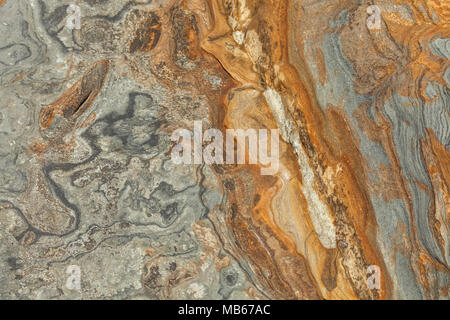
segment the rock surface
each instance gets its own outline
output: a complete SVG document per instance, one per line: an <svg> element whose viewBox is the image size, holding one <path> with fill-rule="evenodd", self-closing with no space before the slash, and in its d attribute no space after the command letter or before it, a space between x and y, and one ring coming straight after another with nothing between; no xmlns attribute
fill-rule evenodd
<svg viewBox="0 0 450 320"><path fill-rule="evenodd" d="M450 3L446 0L335 1L291 0L0 0L0 299L449 299L450 265ZM261 164L207 164L177 165L171 160L174 130L193 127L200 120L204 129L279 129L279 169L274 175L261 175Z"/></svg>

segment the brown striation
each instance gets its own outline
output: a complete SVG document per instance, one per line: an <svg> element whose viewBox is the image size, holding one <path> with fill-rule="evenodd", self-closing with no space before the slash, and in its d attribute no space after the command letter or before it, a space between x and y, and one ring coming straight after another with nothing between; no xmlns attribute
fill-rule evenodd
<svg viewBox="0 0 450 320"><path fill-rule="evenodd" d="M138 21L138 27L133 37L130 42L129 49L129 53L134 53L138 51L142 51L147 52L151 50L155 47L158 42L161 35L161 24L159 18L155 13L151 12L135 10L130 14L135 16L133 20Z"/></svg>
<svg viewBox="0 0 450 320"><path fill-rule="evenodd" d="M108 72L109 64L108 60L102 60L97 62L87 71L83 77L67 90L66 90L60 98L41 111L40 120L41 128L45 130L51 125L56 115L58 115L73 123L90 108L103 86Z"/></svg>

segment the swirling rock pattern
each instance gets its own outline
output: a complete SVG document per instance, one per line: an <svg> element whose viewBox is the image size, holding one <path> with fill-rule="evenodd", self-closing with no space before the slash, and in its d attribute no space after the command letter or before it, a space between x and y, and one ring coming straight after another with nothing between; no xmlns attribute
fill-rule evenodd
<svg viewBox="0 0 450 320"><path fill-rule="evenodd" d="M338 1L291 0L1 0L0 9L0 299L445 299L449 298L450 252L449 224L450 218L450 3L445 0ZM172 133L178 128L192 128L195 121L202 121L204 128L231 129L278 129L280 133L279 171L273 175L260 175L260 165L175 165L171 159ZM67 284L69 266L80 267L80 289ZM71 4L80 7L80 28L68 28Z"/></svg>

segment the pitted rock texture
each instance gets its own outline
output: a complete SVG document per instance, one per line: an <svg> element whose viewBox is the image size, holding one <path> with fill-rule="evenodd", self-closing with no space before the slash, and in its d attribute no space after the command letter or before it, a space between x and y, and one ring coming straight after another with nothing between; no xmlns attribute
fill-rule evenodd
<svg viewBox="0 0 450 320"><path fill-rule="evenodd" d="M335 1L299 0L0 0L0 299L449 299L450 265L450 4L447 0ZM204 129L278 129L280 133L279 171L272 175L261 175L260 165L195 164L178 166L171 160L172 133L179 128L191 128L200 120ZM69 28L74 6L80 9L79 27ZM71 283L74 267L79 268L79 288ZM376 28L368 24L376 6L379 14Z"/></svg>

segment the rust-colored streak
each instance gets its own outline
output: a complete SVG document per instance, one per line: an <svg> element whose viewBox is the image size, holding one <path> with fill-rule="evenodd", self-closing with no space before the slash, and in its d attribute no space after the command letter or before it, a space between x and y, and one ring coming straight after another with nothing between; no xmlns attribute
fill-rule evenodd
<svg viewBox="0 0 450 320"><path fill-rule="evenodd" d="M138 21L138 27L131 41L129 48L129 53L142 52L148 52L154 48L157 44L160 38L161 34L161 24L160 19L155 13L147 11L142 12L136 9L133 13Z"/></svg>
<svg viewBox="0 0 450 320"><path fill-rule="evenodd" d="M433 186L433 190L434 202L428 216L430 223L430 228L438 243L443 256L446 256L449 246L450 206L450 151L441 143L432 130L428 129L426 140L421 140L422 151ZM423 261L435 265L439 268L446 267L436 264L436 262L423 254L424 258ZM426 271L424 267L421 271L425 284L426 276Z"/></svg>

